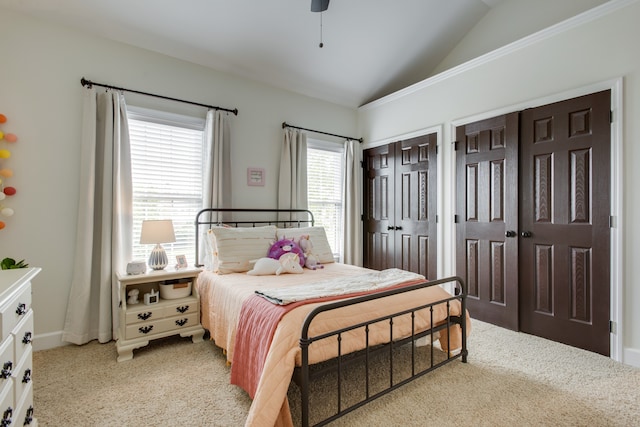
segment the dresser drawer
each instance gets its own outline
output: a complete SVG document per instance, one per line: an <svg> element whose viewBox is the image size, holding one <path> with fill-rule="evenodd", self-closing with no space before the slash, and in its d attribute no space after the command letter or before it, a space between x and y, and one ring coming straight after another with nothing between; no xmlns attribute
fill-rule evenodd
<svg viewBox="0 0 640 427"><path fill-rule="evenodd" d="M20 320L31 310L31 288L27 286L19 292L19 294L14 297L9 299L6 303L0 306L0 322L2 334L1 339L2 340L6 339Z"/></svg>
<svg viewBox="0 0 640 427"><path fill-rule="evenodd" d="M14 343L15 350L14 361L20 361L27 350L32 348L33 333L34 329L33 311L31 309L27 314L25 318L20 321L15 330L14 335Z"/></svg>
<svg viewBox="0 0 640 427"><path fill-rule="evenodd" d="M29 348L25 353L23 358L19 362L17 368L13 372L14 401L17 403L21 400L25 391L32 381L32 375L33 369L31 348Z"/></svg>
<svg viewBox="0 0 640 427"><path fill-rule="evenodd" d="M14 356L14 341L13 336L9 336L0 346L0 387L4 386L4 384L11 382L11 375L16 366L17 362Z"/></svg>
<svg viewBox="0 0 640 427"><path fill-rule="evenodd" d="M6 420L14 420L14 415L15 407L13 389L12 385L6 385L0 389L0 423L1 425L4 421L6 425Z"/></svg>
<svg viewBox="0 0 640 427"><path fill-rule="evenodd" d="M16 409L14 413L14 424L17 426L22 426L35 425L33 402L33 387L31 381L25 388L22 398L16 405Z"/></svg>
<svg viewBox="0 0 640 427"><path fill-rule="evenodd" d="M149 321L154 321L159 319L165 316L165 308L156 304L152 305L144 305L131 309L127 309L125 319L126 325L131 325L137 323Z"/></svg>

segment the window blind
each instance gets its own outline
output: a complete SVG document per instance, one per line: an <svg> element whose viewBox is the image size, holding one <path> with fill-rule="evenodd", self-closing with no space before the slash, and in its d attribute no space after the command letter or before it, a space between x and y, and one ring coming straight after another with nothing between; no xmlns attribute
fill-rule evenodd
<svg viewBox="0 0 640 427"><path fill-rule="evenodd" d="M193 263L195 258L195 240L193 224L196 213L202 208L203 146L203 133L202 126L195 125L192 121L167 120L161 116L129 114L129 127L131 147L133 201L133 255L135 259L146 259L152 248L147 245L140 245L139 240L142 221L146 219L172 219L177 242L162 245L168 253L171 266L176 255L186 255L189 263Z"/></svg>
<svg viewBox="0 0 640 427"><path fill-rule="evenodd" d="M342 154L342 147L334 143L323 144L317 143L310 144L307 151L308 197L309 209L313 212L317 225L325 228L328 240L334 254L339 258L341 254L342 242L342 211L343 207L342 198L343 163Z"/></svg>

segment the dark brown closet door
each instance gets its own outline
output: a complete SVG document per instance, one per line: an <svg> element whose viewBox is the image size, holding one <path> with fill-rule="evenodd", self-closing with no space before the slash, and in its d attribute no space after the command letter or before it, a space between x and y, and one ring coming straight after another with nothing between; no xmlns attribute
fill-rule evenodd
<svg viewBox="0 0 640 427"><path fill-rule="evenodd" d="M520 260L520 327L522 331L609 356L610 284L610 235L609 226L610 204L610 90L523 111L521 118L521 175Z"/></svg>
<svg viewBox="0 0 640 427"><path fill-rule="evenodd" d="M363 151L364 173L364 196L363 207L364 213L363 232L364 236L363 261L364 267L379 270L393 267L395 263L394 256L394 229L393 222L395 213L394 202L394 189L395 151L393 145L386 145Z"/></svg>
<svg viewBox="0 0 640 427"><path fill-rule="evenodd" d="M461 126L456 129L457 213L456 236L456 271L466 282L469 295L467 306L473 318L515 330L518 328L518 112Z"/></svg>
<svg viewBox="0 0 640 427"><path fill-rule="evenodd" d="M430 279L437 278L437 142L437 135L434 133L366 150L363 155L364 169L364 266L378 270L394 267L419 273Z"/></svg>
<svg viewBox="0 0 640 427"><path fill-rule="evenodd" d="M423 275L429 279L437 279L437 226L436 221L437 209L437 163L436 159L437 145L437 134L431 134L402 141L395 144L395 156L396 160L395 171L395 219L393 224L395 233L395 266L404 270L415 272Z"/></svg>

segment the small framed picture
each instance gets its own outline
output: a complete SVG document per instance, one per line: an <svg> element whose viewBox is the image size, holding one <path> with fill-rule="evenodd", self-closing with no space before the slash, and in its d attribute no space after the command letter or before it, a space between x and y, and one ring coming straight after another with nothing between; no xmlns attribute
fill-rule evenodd
<svg viewBox="0 0 640 427"><path fill-rule="evenodd" d="M185 268L189 265L187 263L186 256L184 255L177 255L176 257L177 263L176 268L179 269Z"/></svg>
<svg viewBox="0 0 640 427"><path fill-rule="evenodd" d="M265 168L247 168L247 185L252 186L265 186Z"/></svg>

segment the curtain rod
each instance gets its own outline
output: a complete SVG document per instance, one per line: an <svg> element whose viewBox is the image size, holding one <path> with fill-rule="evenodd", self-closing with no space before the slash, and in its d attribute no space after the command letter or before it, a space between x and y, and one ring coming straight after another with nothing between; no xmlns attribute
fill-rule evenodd
<svg viewBox="0 0 640 427"><path fill-rule="evenodd" d="M340 135L309 129L304 128L287 124L286 122L282 122L282 127L283 129L289 127L289 128L293 128L301 130L304 130L316 133L328 135L346 139L349 140L359 141L361 143L363 142L363 138L356 138Z"/></svg>
<svg viewBox="0 0 640 427"><path fill-rule="evenodd" d="M237 116L238 114L238 109L228 109L216 106L213 106L190 101L183 100L160 95L133 90L114 86L100 83L96 83L86 79L83 76L81 79L81 85L90 88L94 85L107 88L150 96L168 100L180 102L203 107L216 110L220 110L230 112Z"/></svg>

